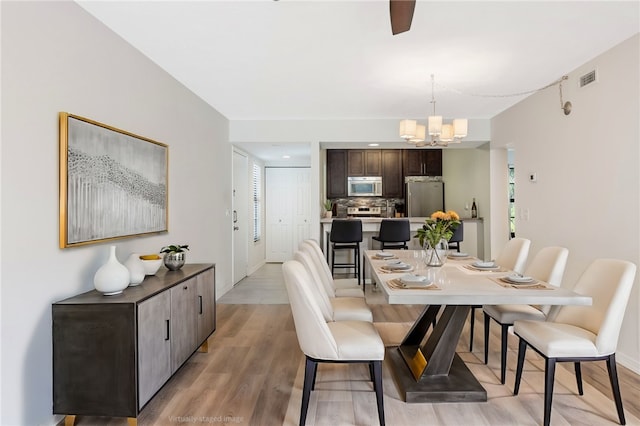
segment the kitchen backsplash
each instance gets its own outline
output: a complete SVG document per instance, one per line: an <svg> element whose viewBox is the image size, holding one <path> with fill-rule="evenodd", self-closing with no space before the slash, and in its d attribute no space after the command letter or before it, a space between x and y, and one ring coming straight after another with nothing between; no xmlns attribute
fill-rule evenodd
<svg viewBox="0 0 640 426"><path fill-rule="evenodd" d="M352 207L380 207L380 217L395 217L397 213L404 215L404 211L405 200L396 198L364 197L354 197L352 198L339 198L330 200L334 203L334 208L333 212L336 217L347 217L347 208Z"/></svg>

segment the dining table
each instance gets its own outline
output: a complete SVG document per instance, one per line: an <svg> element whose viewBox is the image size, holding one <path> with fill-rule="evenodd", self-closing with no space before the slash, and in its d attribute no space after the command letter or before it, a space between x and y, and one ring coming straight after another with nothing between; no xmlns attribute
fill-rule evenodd
<svg viewBox="0 0 640 426"><path fill-rule="evenodd" d="M444 265L437 267L425 266L425 250L366 250L363 256L363 267L370 273L373 284L383 292L386 300L389 304L425 305L423 309L399 345L387 348L385 353L393 378L404 401L408 403L435 402L476 402L488 400L486 391L455 351L472 305L524 304L533 305L591 305L591 298L561 287L556 287L530 277L525 277L496 265L486 264L463 253L451 252L446 256Z"/></svg>

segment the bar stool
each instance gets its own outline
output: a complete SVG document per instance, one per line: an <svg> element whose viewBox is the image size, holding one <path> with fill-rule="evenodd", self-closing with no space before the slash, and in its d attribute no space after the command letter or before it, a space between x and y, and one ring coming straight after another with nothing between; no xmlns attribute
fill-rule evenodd
<svg viewBox="0 0 640 426"><path fill-rule="evenodd" d="M373 236L372 239L381 242L382 246L382 250L387 249L407 249L407 241L410 241L411 237L410 232L410 225L408 219L382 219L378 236Z"/></svg>
<svg viewBox="0 0 640 426"><path fill-rule="evenodd" d="M455 248L459 253L460 251L460 244L463 240L464 234L464 227L463 229L464 223L462 222L461 221L455 230L451 238L449 240L448 247L449 249L453 249Z"/></svg>
<svg viewBox="0 0 640 426"><path fill-rule="evenodd" d="M332 247L331 273L334 275L334 269L353 269L355 276L358 280L358 284L360 284L360 244L363 240L362 229L362 224L361 220L345 219L333 219L329 240L330 240ZM335 255L337 250L353 250L353 262L335 263Z"/></svg>

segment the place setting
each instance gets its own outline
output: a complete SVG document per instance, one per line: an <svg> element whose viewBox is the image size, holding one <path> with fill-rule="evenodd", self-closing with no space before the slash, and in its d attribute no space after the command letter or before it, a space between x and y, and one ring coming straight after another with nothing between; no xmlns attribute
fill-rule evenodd
<svg viewBox="0 0 640 426"><path fill-rule="evenodd" d="M496 261L476 261L469 264L462 265L462 268L469 271L478 272L496 273L497 272L509 272L505 269L499 265L494 262Z"/></svg>
<svg viewBox="0 0 640 426"><path fill-rule="evenodd" d="M553 288L539 281L532 277L519 274L518 273L506 276L497 278L493 278L494 281L504 287L507 287L521 289L537 289L552 290Z"/></svg>
<svg viewBox="0 0 640 426"><path fill-rule="evenodd" d="M372 257L372 259L377 260L384 260L397 259L397 257L394 253L388 252L380 251L375 253Z"/></svg>
<svg viewBox="0 0 640 426"><path fill-rule="evenodd" d="M447 256L448 259L455 260L466 260L475 259L467 253L465 252L461 252L451 251Z"/></svg>
<svg viewBox="0 0 640 426"><path fill-rule="evenodd" d="M385 261L387 262L379 268L381 272L389 273L393 273L408 272L413 271L413 266L398 259L393 259Z"/></svg>
<svg viewBox="0 0 640 426"><path fill-rule="evenodd" d="M412 274L406 274L401 277L389 280L387 283L388 287L392 289L410 289L433 290L438 290L440 289L432 280L427 277L422 275Z"/></svg>

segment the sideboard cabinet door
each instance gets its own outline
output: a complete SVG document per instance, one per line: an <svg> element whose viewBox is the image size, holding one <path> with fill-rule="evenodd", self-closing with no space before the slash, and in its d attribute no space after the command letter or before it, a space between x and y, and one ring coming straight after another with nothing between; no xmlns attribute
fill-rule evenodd
<svg viewBox="0 0 640 426"><path fill-rule="evenodd" d="M202 273L196 277L197 283L197 320L197 345L202 344L212 334L215 329L215 321L216 317L215 306L215 267Z"/></svg>
<svg viewBox="0 0 640 426"><path fill-rule="evenodd" d="M170 293L166 291L142 302L138 306L138 337L139 407L140 410L164 384L171 376L171 355L170 338L171 302Z"/></svg>
<svg viewBox="0 0 640 426"><path fill-rule="evenodd" d="M175 286L170 289L171 301L171 318L170 325L171 347L171 371L174 372L189 358L196 348L197 318L195 314L197 305L196 290L196 282L197 278L192 278Z"/></svg>

